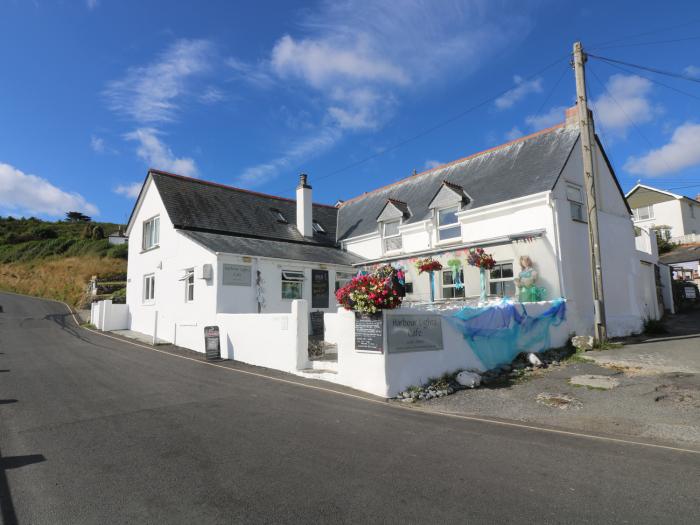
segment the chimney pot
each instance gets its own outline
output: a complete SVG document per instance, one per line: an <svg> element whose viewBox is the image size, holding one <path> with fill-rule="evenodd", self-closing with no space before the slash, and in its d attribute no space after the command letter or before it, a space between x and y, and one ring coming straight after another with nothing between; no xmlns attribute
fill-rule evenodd
<svg viewBox="0 0 700 525"><path fill-rule="evenodd" d="M303 173L301 173L299 179L298 189L299 188L307 188L311 189L311 187L312 186L308 185L308 178L307 174Z"/></svg>

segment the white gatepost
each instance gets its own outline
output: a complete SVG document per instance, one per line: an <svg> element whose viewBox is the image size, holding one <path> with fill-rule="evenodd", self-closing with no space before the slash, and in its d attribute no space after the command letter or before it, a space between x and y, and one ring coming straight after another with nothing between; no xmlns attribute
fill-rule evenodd
<svg viewBox="0 0 700 525"><path fill-rule="evenodd" d="M292 321L296 327L293 337L295 337L296 361L297 370L305 369L310 367L308 355L309 319L309 309L307 300L293 300L291 307Z"/></svg>

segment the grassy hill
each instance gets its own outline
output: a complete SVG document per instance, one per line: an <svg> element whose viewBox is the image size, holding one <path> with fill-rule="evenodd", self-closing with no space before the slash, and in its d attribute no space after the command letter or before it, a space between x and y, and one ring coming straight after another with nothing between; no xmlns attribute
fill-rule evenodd
<svg viewBox="0 0 700 525"><path fill-rule="evenodd" d="M81 306L87 299L85 293L88 282L93 275L108 279L114 275L126 274L127 245L110 245L105 237L119 228L118 224L81 221L63 221L49 222L34 218L24 218L0 217L0 289L61 300L75 306Z"/></svg>

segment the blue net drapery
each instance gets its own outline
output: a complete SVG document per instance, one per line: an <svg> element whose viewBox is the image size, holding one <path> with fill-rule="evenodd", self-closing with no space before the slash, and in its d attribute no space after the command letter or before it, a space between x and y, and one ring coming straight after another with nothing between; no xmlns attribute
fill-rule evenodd
<svg viewBox="0 0 700 525"><path fill-rule="evenodd" d="M525 305L506 301L487 307L465 307L447 319L459 330L474 352L488 370L502 364L509 363L521 352L537 352L551 348L550 329L559 325L566 319L566 302L562 299L556 299L547 310L537 315L530 315Z"/></svg>

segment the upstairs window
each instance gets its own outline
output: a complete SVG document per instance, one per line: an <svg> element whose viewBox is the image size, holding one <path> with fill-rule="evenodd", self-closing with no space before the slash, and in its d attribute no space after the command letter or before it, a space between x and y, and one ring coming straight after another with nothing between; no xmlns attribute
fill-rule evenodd
<svg viewBox="0 0 700 525"><path fill-rule="evenodd" d="M271 212L272 212L277 222L284 224L288 224L288 222L286 218L282 213L281 211L275 208L271 208Z"/></svg>
<svg viewBox="0 0 700 525"><path fill-rule="evenodd" d="M153 303L155 299L155 274L144 275L143 286L143 303Z"/></svg>
<svg viewBox="0 0 700 525"><path fill-rule="evenodd" d="M513 297L515 294L513 267L513 263L498 263L490 271L489 279L490 295L493 295L501 297Z"/></svg>
<svg viewBox="0 0 700 525"><path fill-rule="evenodd" d="M282 299L287 299L291 300L296 299L302 299L303 292L304 272L302 271L282 270L281 275L282 280L281 291L281 295Z"/></svg>
<svg viewBox="0 0 700 525"><path fill-rule="evenodd" d="M159 246L159 217L157 216L143 222L143 234L142 247L144 251Z"/></svg>
<svg viewBox="0 0 700 525"><path fill-rule="evenodd" d="M690 214L691 218L695 219L696 217L695 210L695 206L691 203L689 203Z"/></svg>
<svg viewBox="0 0 700 525"><path fill-rule="evenodd" d="M440 241L453 240L461 237L461 228L456 215L459 210L459 206L448 207L437 211L438 235L438 240Z"/></svg>
<svg viewBox="0 0 700 525"><path fill-rule="evenodd" d="M384 251L387 252L401 250L402 246L402 238L400 232L399 233L400 220L396 220L394 221L389 221L382 223L382 234L384 246Z"/></svg>
<svg viewBox="0 0 700 525"><path fill-rule="evenodd" d="M654 219L653 206L651 205L635 208L633 211L634 220L641 221L650 219Z"/></svg>
<svg viewBox="0 0 700 525"><path fill-rule="evenodd" d="M315 221L312 222L312 227L314 231L314 232L324 234L326 233L326 231L322 226L321 224Z"/></svg>
<svg viewBox="0 0 700 525"><path fill-rule="evenodd" d="M569 201L571 218L576 221L585 222L584 203L582 189L578 186L571 184L567 184L566 191L567 200Z"/></svg>

